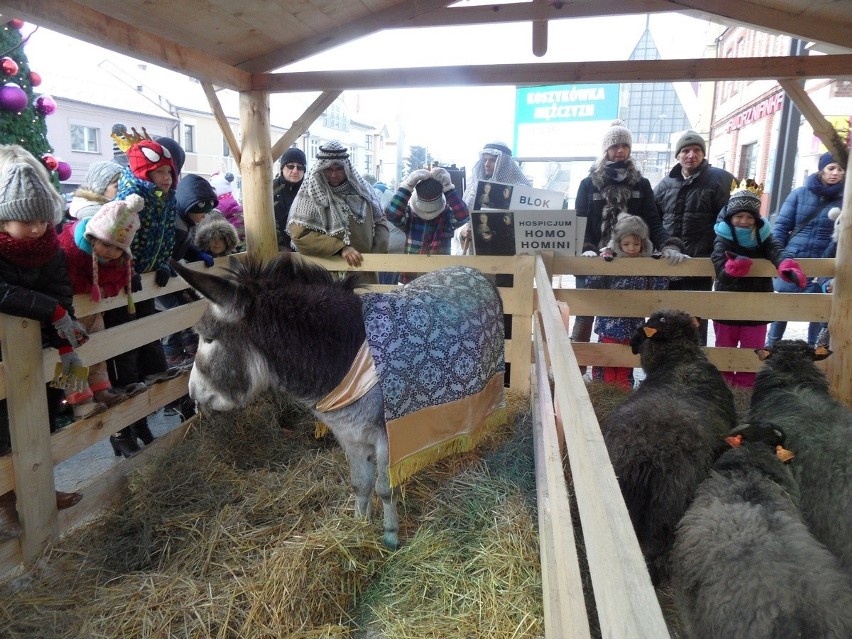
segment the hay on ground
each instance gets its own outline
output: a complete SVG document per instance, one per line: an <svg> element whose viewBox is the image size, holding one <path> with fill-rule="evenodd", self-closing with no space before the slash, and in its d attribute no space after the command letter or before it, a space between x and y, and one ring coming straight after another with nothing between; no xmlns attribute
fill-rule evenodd
<svg viewBox="0 0 852 639"><path fill-rule="evenodd" d="M508 401L506 422L474 452L449 458L411 479L399 496L402 550L392 553L381 545L381 506L376 502L371 522L355 519L346 458L332 439L315 440L311 416L266 396L242 412L204 417L183 443L133 473L120 504L94 522L71 532L48 550L36 568L23 577L0 584L0 626L13 638L185 637L190 638L355 637L367 632L376 637L539 637L543 632L528 398ZM424 586L441 597L422 596Z"/></svg>

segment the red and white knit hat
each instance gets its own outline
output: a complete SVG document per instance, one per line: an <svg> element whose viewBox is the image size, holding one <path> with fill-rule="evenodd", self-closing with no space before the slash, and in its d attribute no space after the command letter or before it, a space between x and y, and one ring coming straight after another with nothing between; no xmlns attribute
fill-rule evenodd
<svg viewBox="0 0 852 639"><path fill-rule="evenodd" d="M127 257L127 266L128 276L127 291L130 295L130 282L132 275L132 254L130 248L136 232L140 226L138 213L144 206L144 199L136 194L131 194L124 200L114 200L105 204L88 221L85 231L85 237L90 243L97 239L122 249ZM92 300L97 301L101 300L98 278L98 257L93 250L93 277Z"/></svg>

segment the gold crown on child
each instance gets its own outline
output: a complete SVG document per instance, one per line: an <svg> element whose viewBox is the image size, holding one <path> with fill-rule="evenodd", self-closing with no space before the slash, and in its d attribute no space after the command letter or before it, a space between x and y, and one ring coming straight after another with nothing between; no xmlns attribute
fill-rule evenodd
<svg viewBox="0 0 852 639"><path fill-rule="evenodd" d="M764 184L762 183L758 184L754 179L748 178L743 180L738 184L735 178L732 182L731 189L731 193L737 190L744 190L749 191L759 198L763 194L764 188Z"/></svg>
<svg viewBox="0 0 852 639"><path fill-rule="evenodd" d="M125 131L123 135L112 133L111 136L121 151L125 152L134 145L144 140L153 140L144 127L142 127L142 135L132 126L130 132Z"/></svg>

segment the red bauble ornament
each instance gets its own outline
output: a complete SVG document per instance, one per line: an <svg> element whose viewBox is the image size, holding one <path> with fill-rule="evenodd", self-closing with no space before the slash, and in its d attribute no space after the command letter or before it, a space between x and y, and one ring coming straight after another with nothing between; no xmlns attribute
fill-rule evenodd
<svg viewBox="0 0 852 639"><path fill-rule="evenodd" d="M53 98L48 95L40 95L35 101L35 109L40 113L46 116L51 115L56 112L57 107Z"/></svg>
<svg viewBox="0 0 852 639"><path fill-rule="evenodd" d="M24 25L25 24L23 20L17 19L13 19L8 22L9 25L17 30L20 30Z"/></svg>
<svg viewBox="0 0 852 639"><path fill-rule="evenodd" d="M0 88L0 109L13 112L21 112L28 106L28 96L17 84L9 82Z"/></svg>
<svg viewBox="0 0 852 639"><path fill-rule="evenodd" d="M72 175L72 171L71 167L69 163L62 161L58 162L57 170L58 176L60 181L65 181L69 179Z"/></svg>
<svg viewBox="0 0 852 639"><path fill-rule="evenodd" d="M44 153L41 157L42 162L49 171L53 171L57 170L59 163L56 157L49 153Z"/></svg>
<svg viewBox="0 0 852 639"><path fill-rule="evenodd" d="M42 82L41 75L34 71L30 71L29 76L30 83L32 87L38 87Z"/></svg>
<svg viewBox="0 0 852 639"><path fill-rule="evenodd" d="M8 76L16 76L19 70L19 67L16 61L8 56L0 58L0 67L4 73Z"/></svg>

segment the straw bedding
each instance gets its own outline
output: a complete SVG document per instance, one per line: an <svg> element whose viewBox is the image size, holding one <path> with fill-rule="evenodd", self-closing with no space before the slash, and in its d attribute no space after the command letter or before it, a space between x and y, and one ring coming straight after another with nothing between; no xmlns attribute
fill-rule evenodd
<svg viewBox="0 0 852 639"><path fill-rule="evenodd" d="M391 552L381 544L380 508L377 502L371 522L356 520L345 457L334 441L313 439L313 422L293 407L267 396L240 413L204 417L181 445L151 461L132 476L120 504L94 522L71 532L47 551L33 571L0 584L0 636L13 638L188 637L194 638L365 637L380 638L543 637L541 581L528 398L510 398L506 421L476 451L443 460L409 480L402 488L400 501L402 550Z"/></svg>

